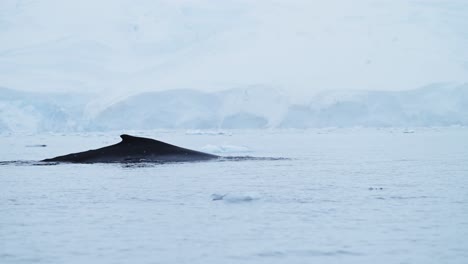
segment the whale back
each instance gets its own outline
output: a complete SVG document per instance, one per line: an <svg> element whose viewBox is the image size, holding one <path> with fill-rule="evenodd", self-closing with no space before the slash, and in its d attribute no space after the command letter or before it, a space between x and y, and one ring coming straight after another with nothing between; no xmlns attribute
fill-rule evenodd
<svg viewBox="0 0 468 264"><path fill-rule="evenodd" d="M148 138L138 137L124 134L120 136L122 141L116 144L97 149L80 152L43 160L47 162L72 162L76 163L115 162L140 162L144 161L153 162L157 161L162 162L193 161L217 158L217 156L205 153L183 148L160 141Z"/></svg>
<svg viewBox="0 0 468 264"><path fill-rule="evenodd" d="M176 153L207 154L200 152L183 148L160 141L154 139L148 138L138 137L125 134L120 136L122 140L118 145L121 149L121 151L125 152L130 150L137 151L142 150L149 154L159 155L178 154Z"/></svg>

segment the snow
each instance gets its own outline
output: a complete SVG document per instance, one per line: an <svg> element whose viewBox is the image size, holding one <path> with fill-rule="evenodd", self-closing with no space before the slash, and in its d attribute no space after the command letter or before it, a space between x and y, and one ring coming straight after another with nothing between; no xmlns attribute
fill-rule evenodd
<svg viewBox="0 0 468 264"><path fill-rule="evenodd" d="M20 0L2 0L0 6L0 85L0 121L0 133L21 133L103 131L122 131L148 129L181 129L213 131L231 129L296 129L330 127L402 127L467 125L467 105L468 36L465 16L468 6L465 0L435 1L382 0L377 3L371 0L289 1L199 1L139 0L138 4L129 0L85 0L74 3L55 0L24 1Z"/></svg>
<svg viewBox="0 0 468 264"><path fill-rule="evenodd" d="M81 131L86 124L83 113L86 104L91 98L82 94L50 93L27 92L8 89L0 87L0 131L7 131L15 133L34 133L47 131L52 132Z"/></svg>
<svg viewBox="0 0 468 264"><path fill-rule="evenodd" d="M297 105L290 108L281 126L286 127L315 127L338 126L342 127L357 126L383 127L400 126L437 126L466 125L468 116L463 113L467 111L468 103L468 85L433 85L414 90L393 92L375 91L339 92L326 92L318 94L314 100L308 105Z"/></svg>
<svg viewBox="0 0 468 264"><path fill-rule="evenodd" d="M0 132L9 133L69 132L92 131L126 131L146 129L187 129L186 135L207 134L230 134L225 130L246 129L270 129L274 128L297 129L336 127L401 127L468 126L468 85L439 84L406 91L324 91L308 98L302 98L303 103L297 103L281 90L257 86L234 89L218 92L205 92L194 90L173 90L158 92L147 92L123 98L114 102L96 104L102 98L89 94L39 93L19 91L4 88L0 90Z"/></svg>

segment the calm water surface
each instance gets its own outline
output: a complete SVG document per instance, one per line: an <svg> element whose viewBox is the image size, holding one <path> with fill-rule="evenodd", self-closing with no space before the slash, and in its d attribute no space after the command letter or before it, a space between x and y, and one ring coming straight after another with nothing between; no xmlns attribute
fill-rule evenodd
<svg viewBox="0 0 468 264"><path fill-rule="evenodd" d="M7 163L0 164L0 263L468 263L468 128L463 128L402 130L398 129L328 129L301 131L235 131L230 135L188 135L181 131L138 131L133 134L156 138L186 147L202 150L224 146L225 155L243 155L290 158L285 160L224 161L155 165L126 165L112 164L39 166ZM0 137L0 160L36 160L119 142L118 133L65 135L4 135Z"/></svg>

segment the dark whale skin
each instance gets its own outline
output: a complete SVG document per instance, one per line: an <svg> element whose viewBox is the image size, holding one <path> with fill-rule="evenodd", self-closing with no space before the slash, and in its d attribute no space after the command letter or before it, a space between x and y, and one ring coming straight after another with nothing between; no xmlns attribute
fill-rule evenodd
<svg viewBox="0 0 468 264"><path fill-rule="evenodd" d="M118 163L141 162L177 162L200 161L209 160L219 158L219 156L183 148L156 140L148 138L137 137L124 134L121 135L122 141L116 144L93 150L75 153L42 160L44 162L58 162L81 163Z"/></svg>

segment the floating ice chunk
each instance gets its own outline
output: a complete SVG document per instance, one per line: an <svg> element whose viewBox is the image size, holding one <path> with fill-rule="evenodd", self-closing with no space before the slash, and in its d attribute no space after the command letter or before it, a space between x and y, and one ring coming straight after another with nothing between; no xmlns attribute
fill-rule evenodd
<svg viewBox="0 0 468 264"><path fill-rule="evenodd" d="M216 193L211 195L212 200L215 201L223 200L224 202L231 203L235 203L250 202L256 200L260 199L259 198L257 195L249 194L216 194Z"/></svg>
<svg viewBox="0 0 468 264"><path fill-rule="evenodd" d="M47 145L45 144L33 144L29 145L26 145L26 147L47 147Z"/></svg>
<svg viewBox="0 0 468 264"><path fill-rule="evenodd" d="M415 131L411 129L406 129L402 131L404 132L402 133L410 134L415 133Z"/></svg>
<svg viewBox="0 0 468 264"><path fill-rule="evenodd" d="M222 194L212 194L211 197L213 201L220 200L222 200L226 195L227 194L220 195Z"/></svg>
<svg viewBox="0 0 468 264"><path fill-rule="evenodd" d="M201 150L205 152L214 153L241 153L252 152L249 148L245 146L225 145L207 145L201 148Z"/></svg>
<svg viewBox="0 0 468 264"><path fill-rule="evenodd" d="M187 135L221 135L232 136L232 133L223 131L204 130L188 130L184 133Z"/></svg>

